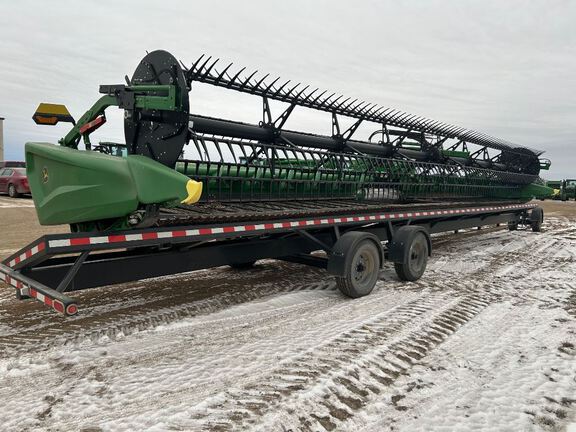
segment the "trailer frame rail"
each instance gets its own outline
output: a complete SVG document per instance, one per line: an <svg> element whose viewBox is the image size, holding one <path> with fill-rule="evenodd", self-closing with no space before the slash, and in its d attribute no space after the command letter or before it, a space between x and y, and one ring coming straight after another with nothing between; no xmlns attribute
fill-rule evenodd
<svg viewBox="0 0 576 432"><path fill-rule="evenodd" d="M406 225L422 226L427 233L447 231L498 223L529 224L528 211L535 208L536 204L527 204L483 205L475 207L435 208L411 210L403 207L400 211L374 212L277 220L164 227L109 233L73 233L44 235L7 258L0 265L0 280L16 290L17 299L32 298L64 315L75 315L78 311L77 301L64 293L66 292L179 273L224 265L240 264L266 258L278 259L326 268L327 259L310 254L323 249L330 257L331 249L343 233L350 231L362 231L376 235L381 242L391 240L397 228Z"/></svg>

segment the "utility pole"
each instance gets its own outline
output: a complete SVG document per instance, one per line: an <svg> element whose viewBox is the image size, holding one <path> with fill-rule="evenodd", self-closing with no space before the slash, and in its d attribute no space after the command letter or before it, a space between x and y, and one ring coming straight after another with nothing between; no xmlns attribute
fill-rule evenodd
<svg viewBox="0 0 576 432"><path fill-rule="evenodd" d="M4 118L2 117L0 117L0 161L3 161L4 159L4 150L3 131L3 124Z"/></svg>

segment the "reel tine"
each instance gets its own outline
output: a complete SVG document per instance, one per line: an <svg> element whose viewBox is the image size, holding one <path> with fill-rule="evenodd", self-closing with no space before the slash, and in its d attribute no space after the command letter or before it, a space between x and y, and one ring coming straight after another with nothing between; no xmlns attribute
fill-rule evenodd
<svg viewBox="0 0 576 432"><path fill-rule="evenodd" d="M363 101L361 101L361 103L357 105L354 109L354 113L358 116L362 116L363 115L366 108L369 104L367 102Z"/></svg>
<svg viewBox="0 0 576 432"><path fill-rule="evenodd" d="M288 91L284 96L285 98L289 98L291 93L299 86L302 84L300 83L297 84Z"/></svg>
<svg viewBox="0 0 576 432"><path fill-rule="evenodd" d="M187 67L182 61L178 60L179 63L184 72L185 76L186 75L189 73L189 69Z"/></svg>
<svg viewBox="0 0 576 432"><path fill-rule="evenodd" d="M190 69L190 71L196 74L197 70L197 67L200 62L205 56L205 54L202 54L192 65Z"/></svg>
<svg viewBox="0 0 576 432"><path fill-rule="evenodd" d="M210 65L205 73L205 76L209 76L209 75L211 71L218 62L220 59L218 58Z"/></svg>
<svg viewBox="0 0 576 432"><path fill-rule="evenodd" d="M349 97L345 99L339 104L338 105L335 109L338 110L340 110L344 103L345 103L352 98Z"/></svg>
<svg viewBox="0 0 576 432"><path fill-rule="evenodd" d="M242 67L236 74L233 78L231 78L227 86L229 88L234 85L236 80L240 75L246 68L247 67Z"/></svg>
<svg viewBox="0 0 576 432"><path fill-rule="evenodd" d="M190 68L191 69L187 69L186 77L188 84L189 87L191 82L191 81L195 80L197 76L197 66L202 59L204 58L205 54L202 54L201 56L197 58L195 62L194 61Z"/></svg>
<svg viewBox="0 0 576 432"><path fill-rule="evenodd" d="M417 119L416 117L415 121L417 125L417 127L422 127L423 123L421 122L425 121L425 118L421 116L417 116Z"/></svg>
<svg viewBox="0 0 576 432"><path fill-rule="evenodd" d="M402 121L409 127L411 128L413 126L412 121L412 119L416 116L408 113L405 113L405 116L402 117Z"/></svg>
<svg viewBox="0 0 576 432"><path fill-rule="evenodd" d="M257 70L256 69L253 73L248 76L244 82L240 85L239 90L243 90L245 87L256 73L259 71Z"/></svg>
<svg viewBox="0 0 576 432"><path fill-rule="evenodd" d="M407 120L414 116L411 115L411 114L404 112L402 116L399 119L399 121L403 123L407 128L412 128L412 125Z"/></svg>
<svg viewBox="0 0 576 432"><path fill-rule="evenodd" d="M326 107L329 111L335 103L344 96L341 95L337 97L331 101L330 102L327 106L328 107Z"/></svg>
<svg viewBox="0 0 576 432"><path fill-rule="evenodd" d="M404 114L402 111L398 110L393 110L391 114L390 121L397 122L397 119L403 115Z"/></svg>
<svg viewBox="0 0 576 432"><path fill-rule="evenodd" d="M206 66L208 62L212 59L212 56L209 56L199 68L198 73L204 77L202 78L206 78L206 76L202 71Z"/></svg>
<svg viewBox="0 0 576 432"><path fill-rule="evenodd" d="M380 111L381 111L385 108L383 107L375 107L379 109L370 114L369 112L368 115L369 115L375 119L378 119L380 115Z"/></svg>
<svg viewBox="0 0 576 432"><path fill-rule="evenodd" d="M358 101L357 99L353 102L355 105L350 104L350 108L348 107L345 108L350 109L351 112L356 113L360 112L359 109L364 103L364 101Z"/></svg>
<svg viewBox="0 0 576 432"><path fill-rule="evenodd" d="M319 99L321 97L326 93L327 93L327 90L325 90L321 92L311 103L312 105L316 103Z"/></svg>
<svg viewBox="0 0 576 432"><path fill-rule="evenodd" d="M268 93L269 91L278 80L280 80L280 77L278 77L272 81L270 85L264 90L265 95L268 96L269 96Z"/></svg>
<svg viewBox="0 0 576 432"><path fill-rule="evenodd" d="M303 103L303 104L307 102L308 99L314 95L314 93L318 91L319 89L318 87L311 92L308 93L301 102Z"/></svg>
<svg viewBox="0 0 576 432"><path fill-rule="evenodd" d="M358 101L358 98L357 98L355 99L354 99L348 104L344 107L341 109L344 111L348 111L351 106L357 101Z"/></svg>
<svg viewBox="0 0 576 432"><path fill-rule="evenodd" d="M250 93L254 94L257 90L261 90L260 86L264 81L270 74L265 74L253 87Z"/></svg>
<svg viewBox="0 0 576 432"><path fill-rule="evenodd" d="M285 86L291 82L291 80L287 80L282 86L278 88L272 96L273 97L277 97L281 92L284 88ZM282 96L284 96L283 94Z"/></svg>
<svg viewBox="0 0 576 432"><path fill-rule="evenodd" d="M215 81L215 84L218 84L222 79L227 72L229 68L233 65L233 63L229 63L218 76Z"/></svg>
<svg viewBox="0 0 576 432"><path fill-rule="evenodd" d="M360 114L362 116L368 116L370 113L377 105L372 103L368 103L363 107L362 107L360 111L357 113Z"/></svg>
<svg viewBox="0 0 576 432"><path fill-rule="evenodd" d="M300 97L304 91L308 89L309 87L309 85L307 85L295 95L295 99L301 98Z"/></svg>
<svg viewBox="0 0 576 432"><path fill-rule="evenodd" d="M375 104L365 113L366 117L369 117L373 119L377 119L378 118L377 116L380 110L384 109L376 104Z"/></svg>

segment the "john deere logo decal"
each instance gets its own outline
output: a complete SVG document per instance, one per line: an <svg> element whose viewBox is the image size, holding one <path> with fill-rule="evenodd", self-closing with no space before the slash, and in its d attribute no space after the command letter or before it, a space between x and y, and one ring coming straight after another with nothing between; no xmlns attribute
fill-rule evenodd
<svg viewBox="0 0 576 432"><path fill-rule="evenodd" d="M49 178L48 173L48 171L46 167L44 167L41 174L42 181L43 183L47 183Z"/></svg>

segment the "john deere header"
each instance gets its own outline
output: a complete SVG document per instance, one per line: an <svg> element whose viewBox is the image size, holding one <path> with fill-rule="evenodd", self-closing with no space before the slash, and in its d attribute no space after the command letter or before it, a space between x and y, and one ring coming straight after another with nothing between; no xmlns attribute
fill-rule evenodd
<svg viewBox="0 0 576 432"><path fill-rule="evenodd" d="M549 169L550 161L540 158L542 152L459 127L367 103L265 75L232 70L232 64L219 69L217 60L202 56L188 68L184 68L172 55L164 51L154 51L144 57L126 84L100 86L101 98L76 122L63 105L41 104L33 117L38 124L55 124L62 121L72 122L73 127L57 144L26 143L26 156L30 185L41 224L71 224L74 231L120 229L153 225L163 208L194 204L198 201L234 201L250 203L274 200L334 200L390 203L444 200L502 200L525 201L552 193L539 180L540 169ZM190 113L189 95L193 81L250 94L261 100L263 115L251 124ZM106 122L105 110L112 105L124 110L125 144L94 144L89 136ZM287 129L287 125L294 110L306 108L327 112L331 135L320 135ZM283 111L273 116L270 99L286 103ZM361 138L359 130L361 124L373 125L373 133ZM353 124L345 129L341 126L341 117L353 118Z"/></svg>

